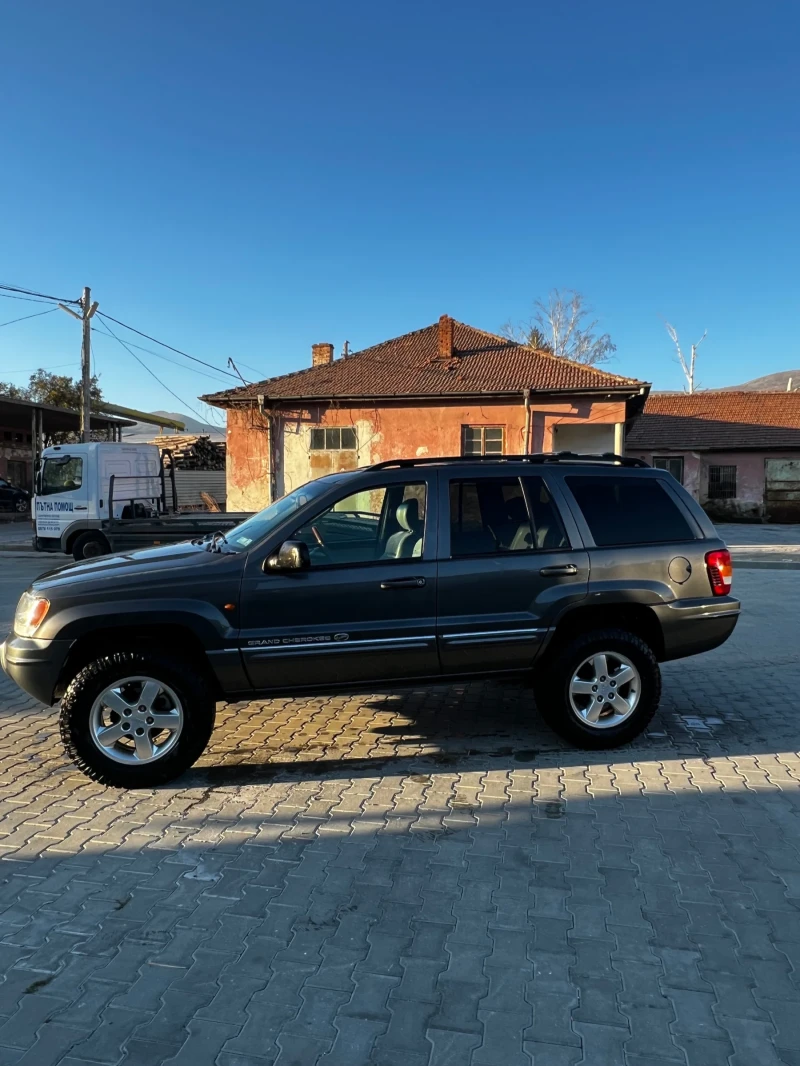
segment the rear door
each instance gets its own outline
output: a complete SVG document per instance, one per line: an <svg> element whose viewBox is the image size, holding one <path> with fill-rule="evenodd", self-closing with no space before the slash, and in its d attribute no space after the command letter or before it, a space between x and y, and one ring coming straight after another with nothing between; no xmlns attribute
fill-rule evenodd
<svg viewBox="0 0 800 1066"><path fill-rule="evenodd" d="M356 491L343 488L341 497L301 523L288 538L306 543L311 559L310 569L285 573L262 570L264 554L252 553L246 565L241 598L241 647L248 674L256 689L320 686L438 675L439 667L436 644L436 472L432 471L383 471Z"/></svg>
<svg viewBox="0 0 800 1066"><path fill-rule="evenodd" d="M530 666L548 629L562 610L585 597L588 583L588 558L568 509L562 513L545 479L539 476L498 476L496 470L489 472L462 473L457 470L440 472L440 544L438 640L443 671L451 673L520 670Z"/></svg>

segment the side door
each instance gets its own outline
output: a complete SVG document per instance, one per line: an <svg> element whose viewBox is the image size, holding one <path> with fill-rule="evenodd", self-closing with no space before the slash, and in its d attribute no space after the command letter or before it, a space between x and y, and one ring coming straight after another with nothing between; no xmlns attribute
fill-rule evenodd
<svg viewBox="0 0 800 1066"><path fill-rule="evenodd" d="M438 675L439 667L435 635L437 579L436 547L437 472L393 469L341 491L342 495L319 512L305 518L287 539L304 541L312 563L309 568L293 572L265 571L262 566L278 545L261 553L252 551L246 565L241 597L241 649L248 674L255 689L322 686Z"/></svg>
<svg viewBox="0 0 800 1066"><path fill-rule="evenodd" d="M38 491L35 499L37 536L44 538L63 538L74 531L88 529L90 472L88 468L89 455L70 455L66 445L62 453L45 456Z"/></svg>
<svg viewBox="0 0 800 1066"><path fill-rule="evenodd" d="M560 508L546 480L539 476L498 476L496 471L472 473L440 472L440 545L438 639L443 672L452 673L518 670L530 667L546 634L563 609L587 595L589 562L568 507Z"/></svg>

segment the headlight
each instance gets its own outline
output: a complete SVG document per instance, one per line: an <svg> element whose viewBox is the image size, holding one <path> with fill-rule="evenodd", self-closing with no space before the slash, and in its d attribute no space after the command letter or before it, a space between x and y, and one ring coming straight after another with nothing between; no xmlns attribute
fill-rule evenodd
<svg viewBox="0 0 800 1066"><path fill-rule="evenodd" d="M32 637L47 615L51 603L47 598L25 592L20 599L16 611L14 621L14 631L18 636L27 637Z"/></svg>

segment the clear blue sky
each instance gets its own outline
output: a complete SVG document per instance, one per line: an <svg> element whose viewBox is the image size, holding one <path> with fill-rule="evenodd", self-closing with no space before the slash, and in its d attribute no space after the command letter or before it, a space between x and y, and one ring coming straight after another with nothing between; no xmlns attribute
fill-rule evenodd
<svg viewBox="0 0 800 1066"><path fill-rule="evenodd" d="M619 347L610 369L653 381L660 389L682 385L659 315L671 319L687 343L709 329L701 354L700 382L713 387L798 365L797 263L800 241L799 9L795 2L730 3L573 0L570 4L436 0L219 4L206 0L68 5L45 1L4 6L0 36L0 86L3 102L0 179L0 281L69 297L90 283L102 310L222 367L230 354L266 376L309 364L312 341L359 347L426 325L444 312L488 330L527 315L533 300L555 285L583 290ZM26 370L40 365L78 371L79 326L58 312L0 330L0 378L23 382ZM100 337L94 347L106 397L145 409L181 407L114 342ZM165 382L189 402L215 385L190 370L142 355ZM38 308L2 299L0 322Z"/></svg>

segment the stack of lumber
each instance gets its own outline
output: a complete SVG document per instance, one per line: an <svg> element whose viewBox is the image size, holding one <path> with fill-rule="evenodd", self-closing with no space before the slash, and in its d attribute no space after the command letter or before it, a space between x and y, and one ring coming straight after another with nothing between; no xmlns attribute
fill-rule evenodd
<svg viewBox="0 0 800 1066"><path fill-rule="evenodd" d="M173 463L176 469L191 470L225 470L226 443L213 441L206 435L161 435L149 442L161 448L162 455L165 451L171 453Z"/></svg>

